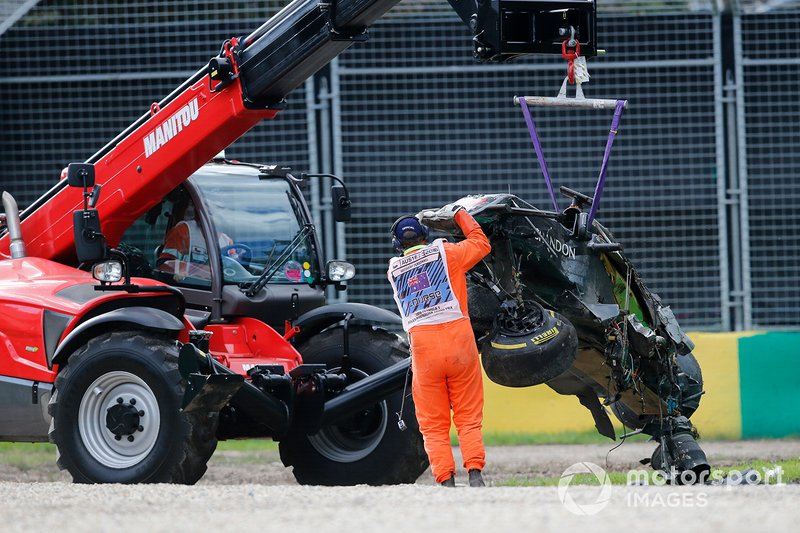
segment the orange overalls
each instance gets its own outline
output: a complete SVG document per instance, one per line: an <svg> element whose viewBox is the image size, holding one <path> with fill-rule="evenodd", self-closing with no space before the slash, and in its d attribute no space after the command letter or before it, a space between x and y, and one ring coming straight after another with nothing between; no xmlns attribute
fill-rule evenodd
<svg viewBox="0 0 800 533"><path fill-rule="evenodd" d="M483 388L479 355L469 320L466 284L466 272L490 252L490 244L480 227L464 209L456 213L455 220L467 238L457 244L443 242L450 286L457 300L461 316L443 323L413 325L408 331L412 354L412 392L420 429L424 439L424 444L436 482L442 482L456 471L449 438L451 407L466 470L482 470L485 464L485 453L481 434L483 403ZM420 247L406 250L405 256L419 252ZM425 247L426 251L437 244L433 243Z"/></svg>

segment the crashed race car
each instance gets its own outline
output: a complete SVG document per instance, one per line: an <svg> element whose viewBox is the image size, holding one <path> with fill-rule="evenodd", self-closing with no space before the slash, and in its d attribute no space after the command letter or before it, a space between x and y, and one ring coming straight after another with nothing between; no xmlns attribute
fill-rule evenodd
<svg viewBox="0 0 800 533"><path fill-rule="evenodd" d="M492 252L470 272L469 293L470 315L488 378L502 386L525 387L545 384L560 394L575 395L592 414L598 433L615 440L615 430L605 408L609 407L625 427L651 436L658 444L650 460L652 467L676 477L675 483L701 482L711 470L704 453L696 442L697 432L689 419L697 409L704 390L701 370L692 352L694 345L681 329L672 312L644 283L609 230L595 220L588 226L584 208L591 206L594 199L562 186L561 193L573 200L563 212L541 210L511 194L487 194L463 197L454 203L464 207L479 223L492 244ZM458 240L457 230L440 225L432 229L451 232Z"/></svg>
<svg viewBox="0 0 800 533"><path fill-rule="evenodd" d="M696 439L698 434L689 419L698 408L703 391L703 377L692 350L695 346L682 330L671 309L647 288L612 233L595 219L603 191L611 151L627 100L586 99L579 84L573 98L566 97L567 77L557 97L526 96L513 98L522 111L554 210L540 209L511 194L485 194L464 197L453 204L463 207L478 221L493 247L489 255L471 271L468 287L470 316L486 374L493 382L509 387L526 387L545 384L560 394L573 395L591 412L598 433L615 440L617 436L606 409L607 406L629 431L620 437L641 433L651 436L658 444L648 462L672 483L689 484L706 482L711 468ZM560 192L572 201L566 209L560 210L537 131L529 106L604 109L614 112L593 197L562 186ZM434 215L427 223L434 229L459 237L457 228Z"/></svg>
<svg viewBox="0 0 800 533"><path fill-rule="evenodd" d="M599 434L616 440L616 433L605 407L609 407L625 428L633 428L621 438L640 433L650 435L658 444L648 462L672 483L689 484L707 481L711 467L696 440L698 434L689 419L697 409L704 391L701 370L692 352L694 344L683 332L670 308L648 289L610 231L595 219L602 195L612 148L627 100L587 99L578 83L574 99L566 96L569 73L557 97L526 96L513 98L522 111L554 210L540 209L511 194L484 194L464 197L454 203L469 210L491 242L490 254L471 271L468 287L470 316L488 378L507 387L525 387L545 384L562 395L574 395L590 411ZM559 207L530 106L613 110L613 116L593 197L562 186L559 191L572 201L563 211ZM458 229L444 220L438 222L434 214L428 226L458 238Z"/></svg>

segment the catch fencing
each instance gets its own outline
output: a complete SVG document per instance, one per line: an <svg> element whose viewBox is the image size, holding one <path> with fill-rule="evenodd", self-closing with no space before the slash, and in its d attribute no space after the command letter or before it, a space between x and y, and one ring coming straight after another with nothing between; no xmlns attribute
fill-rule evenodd
<svg viewBox="0 0 800 533"><path fill-rule="evenodd" d="M799 146L800 8L797 3L746 2L720 14L714 2L616 2L598 4L599 43L608 53L588 62L592 81L584 86L589 97L629 99L614 150L598 219L615 233L650 288L671 305L684 328L707 330L783 329L800 327L800 213ZM340 173L347 181L354 204L354 221L334 226L325 187L315 185L307 190L330 258L338 256L357 264L357 275L346 294L349 299L393 308L384 269L392 252L388 231L396 217L443 204L469 193L509 191L542 208L550 203L515 95L555 95L565 74L565 62L554 58L532 58L499 65L477 64L471 58L471 35L444 0L405 0L373 27L369 43L356 45L288 97L287 109L247 134L227 151L230 156L245 160L286 163L300 170ZM0 148L0 187L13 192L24 206L50 187L66 163L85 159L205 63L227 36L247 34L265 19L264 4L274 13L284 2L18 1L17 20L0 26L0 47L6 68L0 84L3 113ZM554 183L592 194L612 115L603 111L534 109Z"/></svg>

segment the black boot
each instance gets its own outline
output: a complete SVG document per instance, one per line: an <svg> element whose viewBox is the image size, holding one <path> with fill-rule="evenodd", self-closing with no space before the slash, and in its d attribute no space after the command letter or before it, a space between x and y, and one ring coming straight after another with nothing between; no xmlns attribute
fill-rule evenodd
<svg viewBox="0 0 800 533"><path fill-rule="evenodd" d="M482 476L481 470L475 469L470 469L468 475L469 473L469 487L486 487Z"/></svg>
<svg viewBox="0 0 800 533"><path fill-rule="evenodd" d="M451 473L449 478L439 483L440 486L454 488L455 486L455 474Z"/></svg>

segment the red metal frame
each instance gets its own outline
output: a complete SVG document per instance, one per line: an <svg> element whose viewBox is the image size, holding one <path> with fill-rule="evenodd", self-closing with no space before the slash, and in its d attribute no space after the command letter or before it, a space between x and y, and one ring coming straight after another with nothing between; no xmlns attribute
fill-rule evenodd
<svg viewBox="0 0 800 533"><path fill-rule="evenodd" d="M256 319L245 317L241 317L229 323L209 325L204 329L213 333L210 342L210 351L220 362L234 371L243 375L247 375L247 371L255 365L264 364L282 364L286 372L303 363L301 354L278 333L268 325Z"/></svg>
<svg viewBox="0 0 800 533"><path fill-rule="evenodd" d="M164 293L144 292L133 294L122 291L97 292L90 301L83 303L58 295L63 289L77 285L94 285L99 284L88 273L45 259L28 257L20 259L0 261L0 315L3 319L0 337L0 375L50 383L54 382L58 369L57 364L52 369L48 366L43 328L43 317L46 309L72 318L60 338L60 342L90 313L99 306L116 300L127 299L152 298ZM188 341L188 334L191 324L184 318L185 328L178 340ZM163 285L152 280L133 278L133 282L142 285Z"/></svg>
<svg viewBox="0 0 800 533"><path fill-rule="evenodd" d="M200 167L262 120L274 118L280 109L255 110L244 108L241 84L238 78L221 90L213 93L207 75L160 109L156 104L151 110L152 116L95 164L96 182L103 187L97 207L108 243L112 246L117 244L125 231L134 221ZM72 212L83 207L82 191L67 186L22 221L21 227L28 255L71 263L74 252ZM0 254L9 254L9 240L7 234L0 239Z"/></svg>
<svg viewBox="0 0 800 533"><path fill-rule="evenodd" d="M96 285L90 274L46 259L28 257L20 259L0 261L0 314L4 319L0 335L0 375L48 383L54 383L59 367L48 368L43 326L44 311L49 310L72 318L60 337L59 343L81 323L83 318L101 305L120 299L151 298L160 294L144 292L132 294L122 291L97 292L91 301L82 303L59 296L59 292L68 287L87 284ZM277 332L266 324L256 319L241 317L229 323L208 325L205 329L213 333L210 342L210 352L222 363L236 372L246 376L249 369L258 364L281 364L287 372L304 362L300 353ZM194 328L185 317L185 327L178 337L181 342L188 342L188 331ZM151 279L133 278L132 282L141 286L162 284Z"/></svg>
<svg viewBox="0 0 800 533"><path fill-rule="evenodd" d="M108 244L114 247L133 222L210 159L262 120L274 118L280 109L254 110L245 108L239 78L225 85L211 83L207 75L163 106L152 104L150 118L121 141L95 164L96 183L103 187L97 208ZM96 306L119 298L153 297L152 293L130 294L123 292L104 293L87 304L80 304L58 297L57 292L69 286L95 282L89 274L57 262L74 263L73 211L83 208L84 198L80 189L65 187L22 221L21 226L27 250L27 258L0 262L0 316L7 317L0 335L0 351L9 354L0 358L0 374L51 383L55 380L58 368L48 368L42 328L43 312L47 309L73 317L61 340ZM281 364L288 371L302 363L302 357L282 336L261 321L241 317L232 323L210 325L206 329L212 332L210 350L223 364L244 375L256 364ZM9 239L7 234L0 241L0 259L9 252ZM231 51L236 42L232 40L225 53L234 64L234 75L238 70ZM184 319L186 327L178 338L186 343L191 324ZM138 285L163 285L153 280L136 279Z"/></svg>

